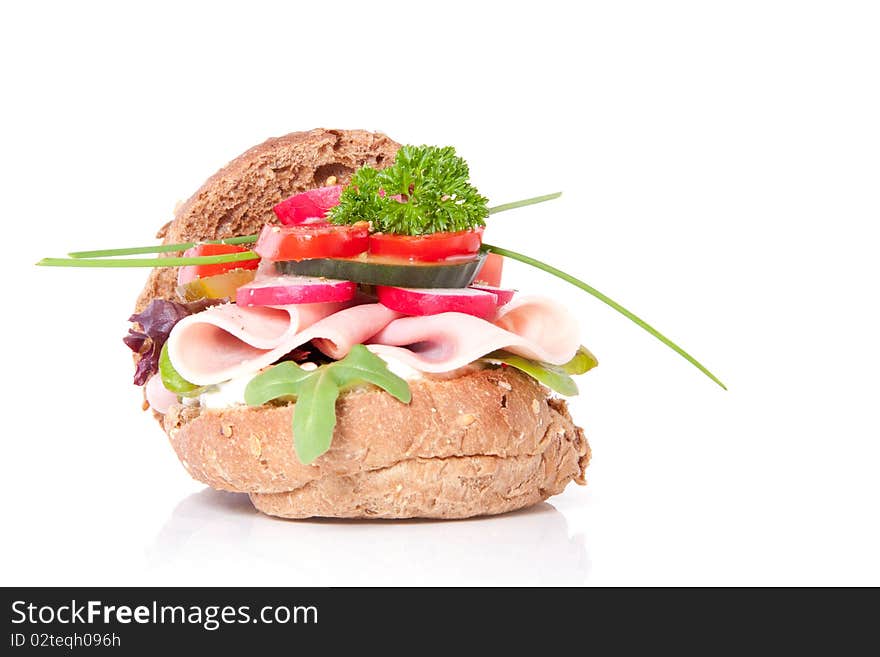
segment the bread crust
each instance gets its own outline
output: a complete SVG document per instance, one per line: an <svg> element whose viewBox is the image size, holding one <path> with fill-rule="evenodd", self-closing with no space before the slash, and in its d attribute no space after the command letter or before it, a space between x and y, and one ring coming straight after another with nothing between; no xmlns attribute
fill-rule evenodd
<svg viewBox="0 0 880 657"><path fill-rule="evenodd" d="M259 510L282 517L408 518L413 517L454 518L501 513L536 503L562 491L569 481L584 483L583 475L591 454L582 430L573 424L563 401L548 397L547 390L530 378L513 369L483 369L449 380L425 379L411 382L412 402L407 406L378 389L364 389L344 394L337 403L337 423L330 450L310 465L300 464L293 449L291 427L295 404L210 410L181 406L172 407L165 419L165 429L180 460L194 478L218 489L248 493Z"/></svg>
<svg viewBox="0 0 880 657"><path fill-rule="evenodd" d="M538 503L562 491L578 468L575 454L560 436L550 442L545 453L513 457L475 456L405 460L385 468L363 472L349 476L328 476L286 493L251 493L250 498L256 509L270 515L294 519L321 517L390 519L419 518L456 519L509 512Z"/></svg>
<svg viewBox="0 0 880 657"><path fill-rule="evenodd" d="M256 233L267 222L274 220L272 207L285 198L297 193L325 185L332 175L340 185L347 183L355 170L366 164L380 169L391 164L400 145L382 133L359 130L321 129L297 132L269 139L238 156L208 179L189 199L177 208L174 219L160 229L157 235L165 244L194 241L218 239ZM140 312L155 298L176 299L176 270L172 268L157 268L152 271L136 303L136 312Z"/></svg>

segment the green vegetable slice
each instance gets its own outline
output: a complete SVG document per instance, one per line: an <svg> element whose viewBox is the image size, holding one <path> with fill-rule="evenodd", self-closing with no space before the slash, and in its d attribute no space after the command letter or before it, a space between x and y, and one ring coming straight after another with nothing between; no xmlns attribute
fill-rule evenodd
<svg viewBox="0 0 880 657"><path fill-rule="evenodd" d="M504 364L522 371L557 393L567 396L574 396L579 394L576 384L570 375L583 374L598 365L598 361L589 350L582 346L569 362L562 365L553 365L548 363L532 360L504 351L492 352L480 360L494 364Z"/></svg>
<svg viewBox="0 0 880 657"><path fill-rule="evenodd" d="M296 399L292 424L294 446L298 459L304 464L309 464L329 449L336 422L335 403L340 392L359 383L370 383L384 390L402 402L407 403L411 402L411 392L407 382L389 371L385 362L362 345L355 345L346 357L338 361L320 366L316 370L308 371L289 361L270 368L252 379L245 390L245 402L251 406L258 406L274 399Z"/></svg>
<svg viewBox="0 0 880 657"><path fill-rule="evenodd" d="M340 259L314 259L299 261L284 261L276 263L276 270L282 274L308 276L352 281L364 284L419 288L466 288L475 278L486 255L481 253L473 260L455 264L407 264L373 260L366 258Z"/></svg>
<svg viewBox="0 0 880 657"><path fill-rule="evenodd" d="M168 354L167 343L165 343L161 349L159 363L159 372L163 384L166 389L183 397L194 397L199 395L210 388L210 386L199 386L188 381L181 376L172 365Z"/></svg>

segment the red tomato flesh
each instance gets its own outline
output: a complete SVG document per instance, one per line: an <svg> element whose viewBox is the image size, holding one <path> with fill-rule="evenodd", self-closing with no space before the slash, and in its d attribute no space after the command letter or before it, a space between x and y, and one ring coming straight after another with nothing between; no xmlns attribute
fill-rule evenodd
<svg viewBox="0 0 880 657"><path fill-rule="evenodd" d="M503 257L494 253L489 253L485 259L483 265L476 275L474 282L476 284L482 283L488 286L499 287L501 284L502 273L504 261Z"/></svg>
<svg viewBox="0 0 880 657"><path fill-rule="evenodd" d="M438 261L457 258L472 257L480 250L483 228L479 227L470 230L451 232L442 232L416 236L376 233L370 236L369 250L373 255L416 261Z"/></svg>
<svg viewBox="0 0 880 657"><path fill-rule="evenodd" d="M259 260L253 259L227 263L183 266L178 269L178 285L184 285L194 280L222 274L233 270L240 269L252 270L257 268ZM221 244L199 244L184 251L183 257L189 257L208 256L247 252L251 249L235 245Z"/></svg>
<svg viewBox="0 0 880 657"><path fill-rule="evenodd" d="M285 225L318 224L326 224L325 216L328 210L338 204L343 185L333 185L304 192L291 197L274 206L273 210L281 223Z"/></svg>
<svg viewBox="0 0 880 657"><path fill-rule="evenodd" d="M254 249L262 257L271 261L298 261L319 258L343 258L355 256L367 250L369 243L369 222L360 222L352 225L309 225L281 226L267 225L262 229Z"/></svg>

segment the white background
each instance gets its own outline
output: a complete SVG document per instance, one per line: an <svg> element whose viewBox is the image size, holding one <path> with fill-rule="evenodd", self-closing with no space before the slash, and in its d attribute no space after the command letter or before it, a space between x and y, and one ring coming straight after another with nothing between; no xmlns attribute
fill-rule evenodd
<svg viewBox="0 0 880 657"><path fill-rule="evenodd" d="M661 2L563 3L243 3L235 10L216 3L124 8L122 3L4 3L0 15L0 173L4 234L3 386L1 584L11 584L733 584L880 584L878 512L880 460L877 225L880 205L880 23L875 2ZM587 295L525 267L508 266L506 284L553 295L574 307L601 366L581 380L581 396L571 404L595 451L587 488L575 487L530 512L455 523L283 522L257 515L242 496L214 493L189 479L131 384L131 357L120 340L145 272L36 269L35 260L73 250L149 243L175 206L227 160L266 137L320 126L380 129L401 142L452 144L470 161L474 183L495 203L562 189L561 201L494 217L486 240L533 254L575 273L655 324L712 368L731 388L727 393L641 330Z"/></svg>

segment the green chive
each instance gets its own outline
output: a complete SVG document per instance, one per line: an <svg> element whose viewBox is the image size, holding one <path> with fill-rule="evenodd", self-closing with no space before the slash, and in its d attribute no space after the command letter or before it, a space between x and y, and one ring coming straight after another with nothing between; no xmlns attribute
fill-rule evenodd
<svg viewBox="0 0 880 657"><path fill-rule="evenodd" d="M134 247L88 251L70 252L68 256L75 259L86 258L100 258L124 255L173 252L185 250L199 244L225 244L236 245L256 242L258 234L198 242L191 242L140 247Z"/></svg>
<svg viewBox="0 0 880 657"><path fill-rule="evenodd" d="M219 264L255 260L261 257L254 252L249 251L241 253L225 254L212 256L153 258L114 259L98 258L94 259L78 258L44 258L35 264L39 266L99 268L167 267L195 265Z"/></svg>
<svg viewBox="0 0 880 657"><path fill-rule="evenodd" d="M483 243L482 250L493 253L519 261L551 274L585 291L617 311L632 321L679 354L725 390L728 389L719 379L687 352L633 313L591 286L576 278L550 265L520 253Z"/></svg>
<svg viewBox="0 0 880 657"><path fill-rule="evenodd" d="M176 252L185 250L199 244L222 244L237 245L257 242L258 234L244 236L194 242L189 242L148 246L72 252L68 253L69 258L74 259L106 258L110 257L143 254ZM489 215L558 198L561 196L561 192L525 199L489 208ZM46 266L102 266L93 264L76 265L65 259L56 259L50 258L37 263ZM172 263L162 265L146 264L131 264L105 265L109 267L138 267L161 266L176 266ZM144 262L139 260L133 260L127 262Z"/></svg>
<svg viewBox="0 0 880 657"><path fill-rule="evenodd" d="M557 192L555 193L529 198L488 208L488 214L490 215L505 211L539 203L559 198L562 194L562 192Z"/></svg>

